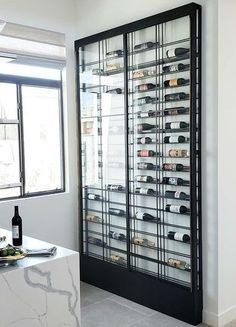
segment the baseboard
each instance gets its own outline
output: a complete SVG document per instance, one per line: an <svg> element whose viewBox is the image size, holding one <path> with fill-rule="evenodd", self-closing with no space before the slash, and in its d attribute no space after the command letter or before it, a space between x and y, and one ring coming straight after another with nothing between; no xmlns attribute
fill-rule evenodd
<svg viewBox="0 0 236 327"><path fill-rule="evenodd" d="M203 310L203 322L208 325L214 327L223 327L227 325L229 323L236 319L236 305L235 305L218 315L214 313Z"/></svg>

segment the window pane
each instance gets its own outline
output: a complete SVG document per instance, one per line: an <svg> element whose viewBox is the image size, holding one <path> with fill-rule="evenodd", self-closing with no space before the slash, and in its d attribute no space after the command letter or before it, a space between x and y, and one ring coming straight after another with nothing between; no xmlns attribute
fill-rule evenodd
<svg viewBox="0 0 236 327"><path fill-rule="evenodd" d="M19 154L19 150L18 129L18 125L0 125L0 186L15 183L19 183L20 179Z"/></svg>
<svg viewBox="0 0 236 327"><path fill-rule="evenodd" d="M18 186L18 188L2 189L0 189L0 198L2 199L12 197L20 196L20 189Z"/></svg>
<svg viewBox="0 0 236 327"><path fill-rule="evenodd" d="M62 170L61 149L60 118L59 90L57 89L41 87L22 86L23 110L24 141L25 157L25 187L26 193L45 191L63 188L61 174Z"/></svg>
<svg viewBox="0 0 236 327"><path fill-rule="evenodd" d="M3 119L17 119L17 99L16 86L15 84L5 83L0 83L0 120Z"/></svg>

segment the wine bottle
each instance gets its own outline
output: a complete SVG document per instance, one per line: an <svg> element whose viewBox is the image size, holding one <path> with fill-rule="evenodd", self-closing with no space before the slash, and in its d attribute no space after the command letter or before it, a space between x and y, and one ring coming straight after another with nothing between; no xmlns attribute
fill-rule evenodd
<svg viewBox="0 0 236 327"><path fill-rule="evenodd" d="M92 70L92 74L95 75L102 75L104 73L103 69L95 68L93 69Z"/></svg>
<svg viewBox="0 0 236 327"><path fill-rule="evenodd" d="M146 97L141 97L133 100L135 105L139 105L138 106L147 104L152 103L153 103L153 101L157 98L153 98L149 96L144 96Z"/></svg>
<svg viewBox="0 0 236 327"><path fill-rule="evenodd" d="M122 68L121 66L122 65L118 63L116 64L107 64L106 69L108 72L116 71Z"/></svg>
<svg viewBox="0 0 236 327"><path fill-rule="evenodd" d="M142 138L137 138L137 144L149 144L154 143L154 140L152 138L148 137L140 137Z"/></svg>
<svg viewBox="0 0 236 327"><path fill-rule="evenodd" d="M154 47L155 43L151 42L145 42L134 46L134 51L138 51L143 50Z"/></svg>
<svg viewBox="0 0 236 327"><path fill-rule="evenodd" d="M188 210L186 206L180 205L181 206L177 205L173 205L167 204L166 206L166 210L167 212L178 213L183 214L187 213Z"/></svg>
<svg viewBox="0 0 236 327"><path fill-rule="evenodd" d="M183 92L179 92L177 93L167 94L163 97L165 97L165 101L175 101L188 99L189 95Z"/></svg>
<svg viewBox="0 0 236 327"><path fill-rule="evenodd" d="M124 189L125 188L121 185L112 184L108 184L107 187L108 190L115 191L123 191Z"/></svg>
<svg viewBox="0 0 236 327"><path fill-rule="evenodd" d="M168 238L172 240L183 241L181 242L188 243L190 240L190 236L188 234L178 233L173 231L169 231L168 234Z"/></svg>
<svg viewBox="0 0 236 327"><path fill-rule="evenodd" d="M181 86L185 85L189 83L189 79L179 78L175 78L177 79L172 79L164 81L164 87L172 87Z"/></svg>
<svg viewBox="0 0 236 327"><path fill-rule="evenodd" d="M172 258L169 258L167 262L168 265L172 267L182 269L180 270L184 270L188 269L187 270L191 269L191 266L187 263L184 261Z"/></svg>
<svg viewBox="0 0 236 327"><path fill-rule="evenodd" d="M125 240L126 238L126 237L123 233L119 233L114 231L109 231L108 236L111 238L118 240Z"/></svg>
<svg viewBox="0 0 236 327"><path fill-rule="evenodd" d="M87 198L91 200L102 200L102 197L99 195L92 193L88 193Z"/></svg>
<svg viewBox="0 0 236 327"><path fill-rule="evenodd" d="M151 183L154 181L154 180L152 176L142 175L138 175L137 176L136 175L134 179L136 182Z"/></svg>
<svg viewBox="0 0 236 327"><path fill-rule="evenodd" d="M153 170L155 166L151 163L142 162L138 162L140 163L137 163L137 169L144 170Z"/></svg>
<svg viewBox="0 0 236 327"><path fill-rule="evenodd" d="M125 264L125 258L121 256L112 254L110 257L110 260L115 263L120 264Z"/></svg>
<svg viewBox="0 0 236 327"><path fill-rule="evenodd" d="M137 124L135 127L136 131L139 133L145 131L150 130L157 127L156 125L152 125L147 123L143 123L141 124Z"/></svg>
<svg viewBox="0 0 236 327"><path fill-rule="evenodd" d="M150 110L146 112L142 111L138 111L137 113L137 117L140 118L144 118L155 117L157 116L157 112L155 111Z"/></svg>
<svg viewBox="0 0 236 327"><path fill-rule="evenodd" d="M140 157L152 157L156 155L156 153L152 150L138 150L137 152L137 156Z"/></svg>
<svg viewBox="0 0 236 327"><path fill-rule="evenodd" d="M188 50L190 49L186 48L178 47L180 48L171 49L167 50L166 53L167 58L176 57L184 55L188 53L190 51Z"/></svg>
<svg viewBox="0 0 236 327"><path fill-rule="evenodd" d="M115 51L111 51L106 53L106 57L109 58L119 57L123 55L123 51L121 50L113 50Z"/></svg>
<svg viewBox="0 0 236 327"><path fill-rule="evenodd" d="M91 214L87 214L87 220L92 222L101 223L102 222L102 218L101 218L98 216Z"/></svg>
<svg viewBox="0 0 236 327"><path fill-rule="evenodd" d="M88 239L88 243L89 243L99 246L106 246L106 243L101 240L101 239L89 236Z"/></svg>
<svg viewBox="0 0 236 327"><path fill-rule="evenodd" d="M111 89L106 91L106 93L113 94L122 94L123 92L124 91L120 88L114 88L116 89Z"/></svg>
<svg viewBox="0 0 236 327"><path fill-rule="evenodd" d="M125 216L125 211L121 209L113 208L109 208L109 213L110 215L121 216Z"/></svg>
<svg viewBox="0 0 236 327"><path fill-rule="evenodd" d="M167 190L166 192L165 190L165 197L168 198L178 199L183 200L187 200L189 199L189 195L188 195L184 192L175 191L171 191Z"/></svg>
<svg viewBox="0 0 236 327"><path fill-rule="evenodd" d="M188 150L182 149L170 149L168 152L169 156L172 157L177 157L179 158L184 157L188 157L189 155L189 154Z"/></svg>
<svg viewBox="0 0 236 327"><path fill-rule="evenodd" d="M163 72L165 73L172 72L181 71L189 68L189 64L185 64L179 63L180 64L176 64L167 66L163 66Z"/></svg>
<svg viewBox="0 0 236 327"><path fill-rule="evenodd" d="M152 90L156 88L156 86L157 86L159 85L155 85L152 83L145 83L143 84L142 84L135 86L135 91L138 92L142 92Z"/></svg>
<svg viewBox="0 0 236 327"><path fill-rule="evenodd" d="M150 214L149 214L145 212L138 211L137 213L136 211L135 217L138 219L142 219L144 221L151 221L155 220L155 217Z"/></svg>
<svg viewBox="0 0 236 327"><path fill-rule="evenodd" d="M179 129L188 128L189 126L189 124L183 121L178 121L180 122L169 122L165 123L165 129Z"/></svg>
<svg viewBox="0 0 236 327"><path fill-rule="evenodd" d="M135 189L135 193L139 194L154 195L157 193L152 189L148 188L136 187Z"/></svg>
<svg viewBox="0 0 236 327"><path fill-rule="evenodd" d="M135 236L132 237L132 242L137 245L139 245L153 247L155 246L155 242L149 241L148 239Z"/></svg>
<svg viewBox="0 0 236 327"><path fill-rule="evenodd" d="M167 136L165 137L164 138L164 143L184 143L186 141L186 137L182 136Z"/></svg>
<svg viewBox="0 0 236 327"><path fill-rule="evenodd" d="M183 107L176 107L174 108L169 108L164 110L164 115L175 115L188 114L189 112L189 108Z"/></svg>
<svg viewBox="0 0 236 327"><path fill-rule="evenodd" d="M12 219L12 242L14 246L21 246L22 244L22 220L20 216L19 215L18 206L15 206L14 209L14 215Z"/></svg>
<svg viewBox="0 0 236 327"><path fill-rule="evenodd" d="M133 79L137 79L149 76L155 76L156 74L156 69L151 69L149 70L138 70L133 72Z"/></svg>
<svg viewBox="0 0 236 327"><path fill-rule="evenodd" d="M184 180L182 178L176 177L163 177L162 182L163 184L172 185L182 185L184 184Z"/></svg>
<svg viewBox="0 0 236 327"><path fill-rule="evenodd" d="M163 170L166 171L183 171L185 167L183 166L185 165L180 164L164 163L162 167Z"/></svg>

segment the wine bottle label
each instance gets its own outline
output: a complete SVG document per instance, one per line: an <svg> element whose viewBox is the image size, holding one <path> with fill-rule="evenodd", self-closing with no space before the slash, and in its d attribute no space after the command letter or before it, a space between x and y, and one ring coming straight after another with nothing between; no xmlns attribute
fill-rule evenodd
<svg viewBox="0 0 236 327"><path fill-rule="evenodd" d="M144 213L142 212L136 212L136 218L141 219L143 219Z"/></svg>
<svg viewBox="0 0 236 327"><path fill-rule="evenodd" d="M149 117L149 113L147 112L141 112L139 115L139 117L144 118L148 118Z"/></svg>
<svg viewBox="0 0 236 327"><path fill-rule="evenodd" d="M172 205L169 207L170 212L176 213L180 213L180 206Z"/></svg>
<svg viewBox="0 0 236 327"><path fill-rule="evenodd" d="M176 136L170 136L169 139L169 143L178 143L178 138L180 137Z"/></svg>
<svg viewBox="0 0 236 327"><path fill-rule="evenodd" d="M148 194L148 189L142 188L140 188L139 191L140 194Z"/></svg>
<svg viewBox="0 0 236 327"><path fill-rule="evenodd" d="M121 65L119 64L107 64L107 68L106 66L107 71L117 70L121 68Z"/></svg>
<svg viewBox="0 0 236 327"><path fill-rule="evenodd" d="M19 226L13 225L12 228L12 238L14 239L18 239L20 236L19 230Z"/></svg>
<svg viewBox="0 0 236 327"><path fill-rule="evenodd" d="M169 86L172 87L178 86L178 80L177 79L173 79L169 81Z"/></svg>
<svg viewBox="0 0 236 327"><path fill-rule="evenodd" d="M170 72L174 72L179 70L178 67L178 65L171 65L170 67L169 65L169 70Z"/></svg>
<svg viewBox="0 0 236 327"><path fill-rule="evenodd" d="M181 265L181 261L176 259L169 258L168 261L168 263L170 266L179 268Z"/></svg>
<svg viewBox="0 0 236 327"><path fill-rule="evenodd" d="M137 176L137 179L136 177L137 182L147 182L147 180L148 176L139 175L141 176Z"/></svg>
<svg viewBox="0 0 236 327"><path fill-rule="evenodd" d="M176 56L175 55L175 49L170 49L169 51L168 49L166 53L168 58Z"/></svg>
<svg viewBox="0 0 236 327"><path fill-rule="evenodd" d="M168 181L170 185L179 185L177 184L178 182L178 178L176 177L170 177Z"/></svg>
<svg viewBox="0 0 236 327"><path fill-rule="evenodd" d="M181 195L181 192L177 191L174 193L174 198L175 198L179 199Z"/></svg>
<svg viewBox="0 0 236 327"><path fill-rule="evenodd" d="M147 168L147 164L145 163L138 163L138 169L146 169Z"/></svg>
<svg viewBox="0 0 236 327"><path fill-rule="evenodd" d="M170 124L170 128L173 129L179 129L180 127L180 122L173 122Z"/></svg>
<svg viewBox="0 0 236 327"><path fill-rule="evenodd" d="M182 157L183 156L183 152L182 151L184 150L180 149L170 149L169 152L169 156L172 157Z"/></svg>
<svg viewBox="0 0 236 327"><path fill-rule="evenodd" d="M138 152L138 156L143 157L149 157L149 150L142 150Z"/></svg>
<svg viewBox="0 0 236 327"><path fill-rule="evenodd" d="M144 239L137 237L133 237L133 243L139 245L143 245L144 243Z"/></svg>
<svg viewBox="0 0 236 327"><path fill-rule="evenodd" d="M96 195L94 194L88 194L88 199L90 199L94 200L96 197Z"/></svg>
<svg viewBox="0 0 236 327"><path fill-rule="evenodd" d="M137 85L137 89L140 91L145 91L149 89L149 84L142 84L138 86Z"/></svg>
<svg viewBox="0 0 236 327"><path fill-rule="evenodd" d="M183 241L183 234L179 233L176 232L174 235L174 239L178 241Z"/></svg>

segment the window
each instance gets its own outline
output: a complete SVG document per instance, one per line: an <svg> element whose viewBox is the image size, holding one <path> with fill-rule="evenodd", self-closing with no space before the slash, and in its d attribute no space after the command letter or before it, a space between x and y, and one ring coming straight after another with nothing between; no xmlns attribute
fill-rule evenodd
<svg viewBox="0 0 236 327"><path fill-rule="evenodd" d="M0 80L0 199L4 199L16 197L25 197L33 195L39 195L64 191L64 161L63 138L62 95L62 86L60 70L46 69L42 75L43 68L28 66L31 78L14 74L14 64L9 62L7 68L1 69ZM41 78L36 78L37 74L37 69L41 71ZM46 77L52 76L50 79Z"/></svg>

